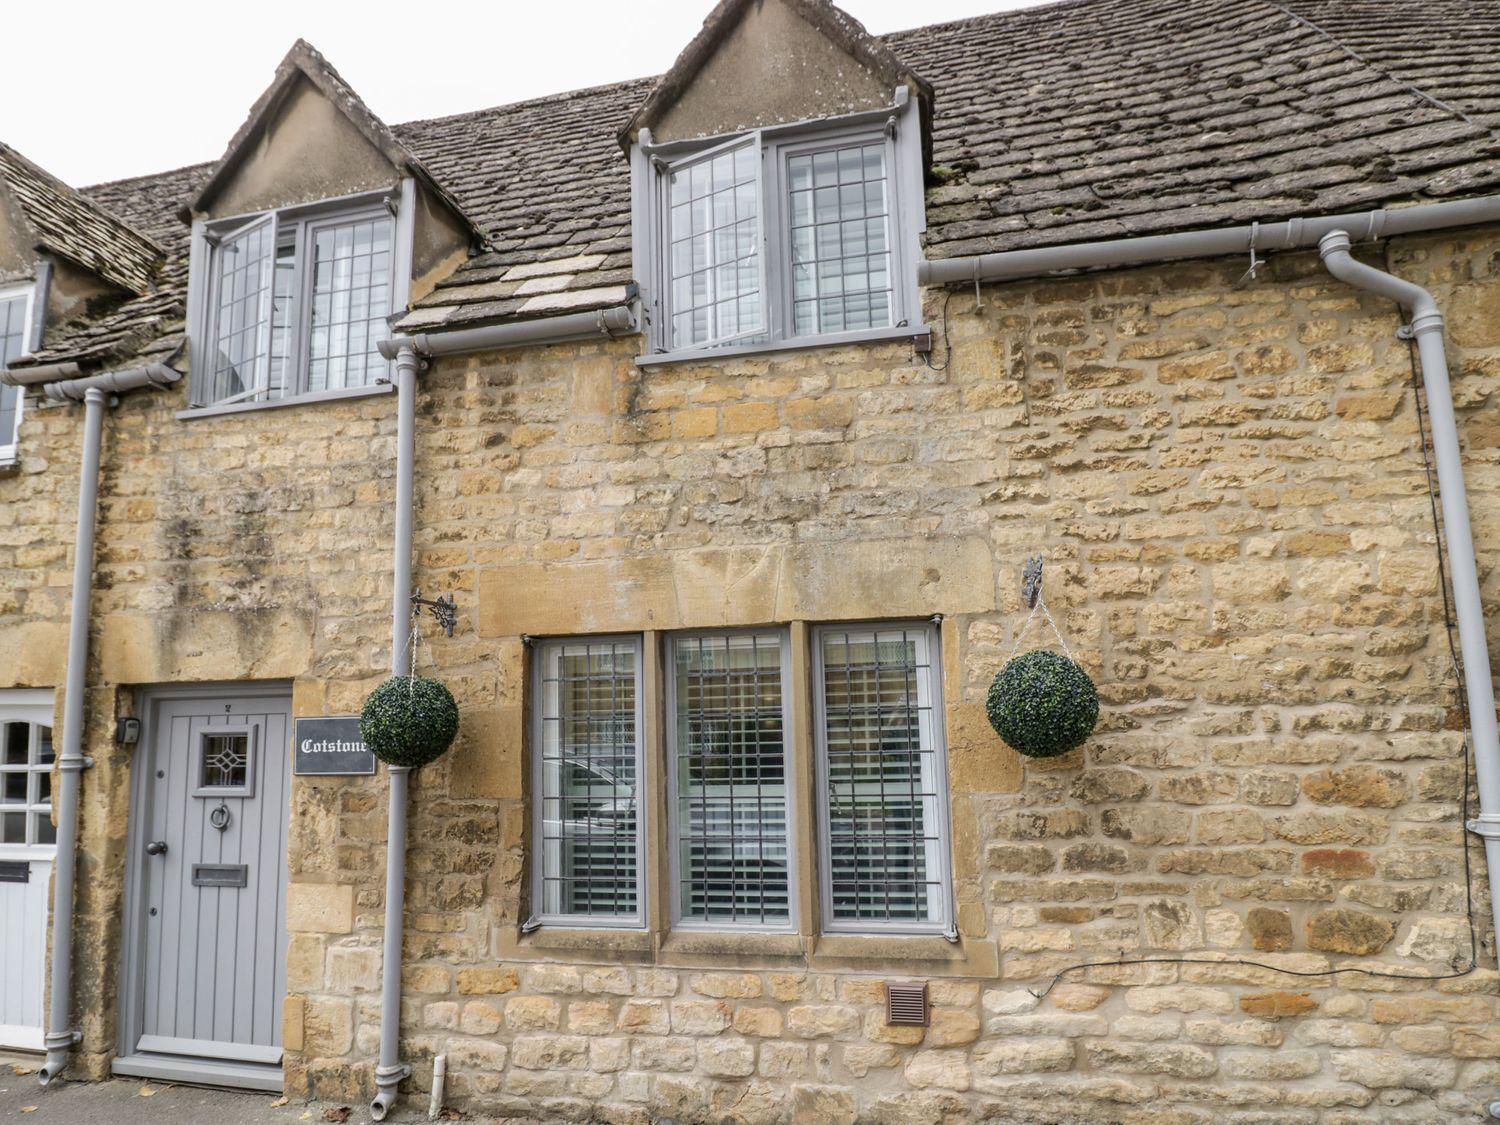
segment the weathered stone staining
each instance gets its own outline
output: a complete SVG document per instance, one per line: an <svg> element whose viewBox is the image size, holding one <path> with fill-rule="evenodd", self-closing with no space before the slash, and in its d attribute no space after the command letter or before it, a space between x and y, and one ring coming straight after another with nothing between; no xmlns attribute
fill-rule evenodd
<svg viewBox="0 0 1500 1125"><path fill-rule="evenodd" d="M1077 1119L1196 1120L1232 1111L1292 1122L1404 1107L1458 1121L1493 1087L1497 979L1492 965L1442 983L1280 974L1236 959L1308 972L1352 964L1426 975L1467 959L1457 799L1461 750L1406 358L1389 311L1339 288L1298 257L1252 289L1234 289L1237 263L998 287L951 301L952 366L938 374L895 345L640 370L624 341L436 362L423 377L418 445L418 581L474 608L455 636L425 642L464 714L456 751L418 774L413 794L403 1052L423 1086L432 1054L447 1053L451 1100L477 1112L549 1118L932 1121L1074 1112ZM874 960L832 938L804 937L805 952L700 936L692 953L618 934L520 938L525 828L524 633L633 631L941 612L960 941L955 962L887 945ZM124 828L128 758L110 745L112 718L139 684L185 675L292 679L298 714L350 713L385 673L388 624L384 586L393 419L383 399L181 425L165 396L123 402L106 454L85 854L105 854ZM290 1091L351 1100L367 1091L376 1040L384 831L382 779L301 778L292 789L285 1042ZM15 678L60 683L76 421L63 412L28 414L22 474L0 480L7 589L4 665ZM1021 762L987 728L983 692L1010 644L1021 560L1041 549L1060 577L1049 595L1105 701L1098 734L1061 760ZM1454 307L1451 338L1483 573L1493 574L1500 481L1485 419L1500 347L1500 238L1482 231L1395 243L1391 263ZM110 963L117 945L120 866L93 864L80 904L81 966ZM80 971L84 1071L102 1074L113 1045L113 992L104 977ZM879 983L890 976L931 981L931 1027L886 1027ZM1195 963L1109 966L1071 973L1038 1000L1050 975L1077 962L1179 955Z"/></svg>

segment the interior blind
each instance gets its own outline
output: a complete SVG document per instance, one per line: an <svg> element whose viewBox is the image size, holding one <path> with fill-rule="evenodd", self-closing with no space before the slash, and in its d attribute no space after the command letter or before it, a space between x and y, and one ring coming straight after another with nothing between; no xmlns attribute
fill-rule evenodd
<svg viewBox="0 0 1500 1125"><path fill-rule="evenodd" d="M678 881L682 919L740 925L784 925L789 921L788 822L781 647L779 634L730 634L678 638L674 644Z"/></svg>

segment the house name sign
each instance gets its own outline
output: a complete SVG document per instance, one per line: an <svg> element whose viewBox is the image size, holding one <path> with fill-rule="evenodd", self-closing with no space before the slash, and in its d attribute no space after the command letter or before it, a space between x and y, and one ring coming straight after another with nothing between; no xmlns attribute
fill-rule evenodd
<svg viewBox="0 0 1500 1125"><path fill-rule="evenodd" d="M298 775L370 775L375 773L376 759L361 737L359 716L298 717L295 722L293 772Z"/></svg>

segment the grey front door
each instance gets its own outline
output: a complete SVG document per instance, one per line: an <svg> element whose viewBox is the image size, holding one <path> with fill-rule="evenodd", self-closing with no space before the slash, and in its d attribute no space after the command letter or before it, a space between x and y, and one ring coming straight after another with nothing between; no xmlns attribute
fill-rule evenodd
<svg viewBox="0 0 1500 1125"><path fill-rule="evenodd" d="M213 1071L215 1062L226 1064L229 1077L246 1065L280 1064L286 951L285 902L290 754L290 698L282 691L271 693L248 688L212 694L163 691L147 695L143 743L138 752L131 839L135 892L130 898L139 930L130 944L129 976L139 993L127 1007L124 1046L126 1055L170 1057Z"/></svg>

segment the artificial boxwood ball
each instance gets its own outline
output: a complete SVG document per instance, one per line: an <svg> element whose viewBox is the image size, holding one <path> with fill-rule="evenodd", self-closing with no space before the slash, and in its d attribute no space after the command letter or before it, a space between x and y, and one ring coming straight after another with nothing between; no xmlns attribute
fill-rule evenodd
<svg viewBox="0 0 1500 1125"><path fill-rule="evenodd" d="M1051 651L1036 650L1011 659L994 677L987 696L986 711L991 725L1004 741L1019 753L1039 759L1061 755L1083 743L1094 729L1100 712L1096 687L1085 671L1074 661Z"/></svg>
<svg viewBox="0 0 1500 1125"><path fill-rule="evenodd" d="M458 708L450 691L442 683L429 678L396 676L387 680L371 692L362 709L360 720L361 736L373 753L388 765L415 768L428 764L443 754L454 741L459 725Z"/></svg>

